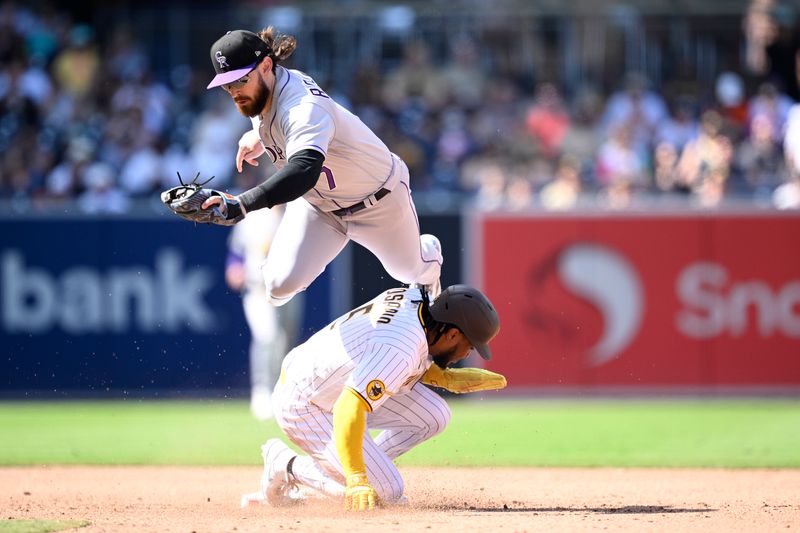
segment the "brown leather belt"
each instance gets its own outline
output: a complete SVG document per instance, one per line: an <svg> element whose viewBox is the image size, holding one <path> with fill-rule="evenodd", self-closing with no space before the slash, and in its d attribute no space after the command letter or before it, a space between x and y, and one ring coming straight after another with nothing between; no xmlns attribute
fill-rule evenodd
<svg viewBox="0 0 800 533"><path fill-rule="evenodd" d="M353 214L373 205L378 201L390 193L391 191L385 188L381 188L380 190L363 201L348 207L338 209L330 212L333 214L340 217Z"/></svg>

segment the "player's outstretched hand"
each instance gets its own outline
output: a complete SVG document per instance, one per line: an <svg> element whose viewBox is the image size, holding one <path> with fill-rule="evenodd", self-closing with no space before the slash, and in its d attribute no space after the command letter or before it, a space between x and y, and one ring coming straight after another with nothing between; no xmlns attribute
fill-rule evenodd
<svg viewBox="0 0 800 533"><path fill-rule="evenodd" d="M243 169L243 161L253 166L259 166L257 158L261 156L265 151L258 134L255 130L250 130L243 134L238 143L238 149L236 157L236 169L241 173Z"/></svg>
<svg viewBox="0 0 800 533"><path fill-rule="evenodd" d="M372 510L379 505L379 499L377 494L368 481L366 473L358 472L347 476L345 494L345 510L360 511Z"/></svg>

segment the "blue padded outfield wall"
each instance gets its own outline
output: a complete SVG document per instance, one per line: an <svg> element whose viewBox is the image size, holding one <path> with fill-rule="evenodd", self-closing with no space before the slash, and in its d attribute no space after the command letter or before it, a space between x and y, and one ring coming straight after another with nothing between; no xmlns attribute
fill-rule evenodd
<svg viewBox="0 0 800 533"><path fill-rule="evenodd" d="M148 397L163 395L238 395L249 388L247 347L250 339L238 294L228 290L223 278L228 228L191 224L180 220L152 219L50 219L0 220L0 394L4 397L67 397L93 395ZM307 291L302 336L330 321L330 286L328 270Z"/></svg>

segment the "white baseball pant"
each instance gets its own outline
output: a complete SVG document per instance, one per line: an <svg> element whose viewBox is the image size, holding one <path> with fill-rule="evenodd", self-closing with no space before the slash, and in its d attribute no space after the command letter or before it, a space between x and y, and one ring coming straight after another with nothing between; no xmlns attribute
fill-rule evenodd
<svg viewBox="0 0 800 533"><path fill-rule="evenodd" d="M391 397L374 412L367 414L367 429L384 430L373 439L367 431L363 443L363 449L368 479L382 501L389 503L398 501L404 493L404 482L392 460L443 431L450 420L451 412L446 402L437 394L418 382L408 393ZM288 381L277 384L273 395L273 408L276 421L288 438L308 455L296 457L291 470L299 482L331 497L343 497L345 480L333 435L333 415L304 399L302 388Z"/></svg>
<svg viewBox="0 0 800 533"><path fill-rule="evenodd" d="M373 205L354 214L341 217L318 210L302 198L289 202L273 241L267 258L262 268L268 297L275 306L283 305L295 294L307 288L342 250L349 240L357 242L372 252L380 261L390 276L403 283L434 284L441 275L442 255L429 236L420 237L417 214L410 192L408 168L398 158L396 171L401 174L392 192Z"/></svg>

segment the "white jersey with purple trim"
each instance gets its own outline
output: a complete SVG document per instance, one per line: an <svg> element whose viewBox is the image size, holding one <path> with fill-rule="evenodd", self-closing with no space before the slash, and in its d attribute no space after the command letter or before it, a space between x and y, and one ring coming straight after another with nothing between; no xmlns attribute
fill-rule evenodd
<svg viewBox="0 0 800 533"><path fill-rule="evenodd" d="M331 411L343 388L349 387L358 392L374 411L389 398L409 392L433 363L419 313L422 296L418 288L396 288L385 291L372 300L341 317L314 335L302 345L293 350L284 360L283 368L287 378L301 390L305 400L326 411Z"/></svg>
<svg viewBox="0 0 800 533"><path fill-rule="evenodd" d="M272 161L279 170L291 156L304 149L313 149L325 155L323 170L314 188L304 195L305 200L323 211L331 211L354 204L384 188L392 190L396 182L395 161L386 145L356 116L334 101L305 73L278 66L271 109L264 115L252 118L253 125Z"/></svg>

